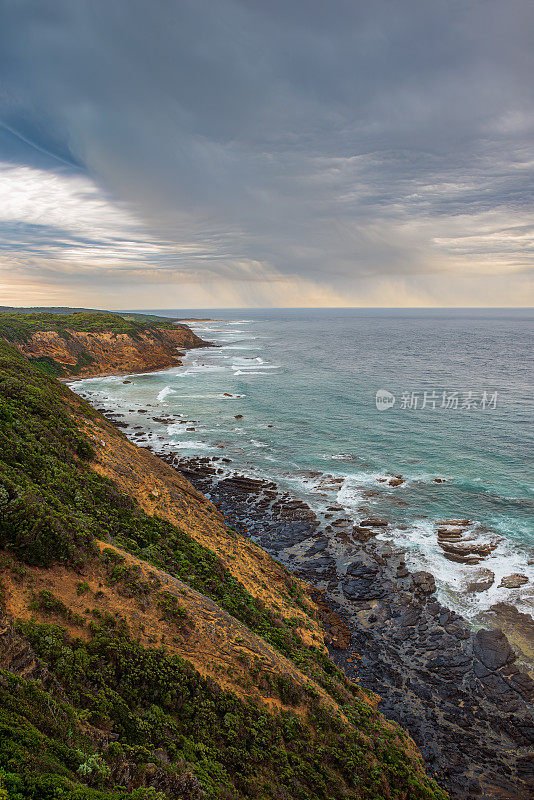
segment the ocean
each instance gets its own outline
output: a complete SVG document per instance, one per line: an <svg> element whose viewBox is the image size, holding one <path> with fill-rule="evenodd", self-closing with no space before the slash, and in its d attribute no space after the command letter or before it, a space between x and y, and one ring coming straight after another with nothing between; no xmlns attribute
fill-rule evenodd
<svg viewBox="0 0 534 800"><path fill-rule="evenodd" d="M221 346L187 352L182 366L150 374L84 379L71 386L90 401L123 414L127 435L159 452L179 451L183 456L225 456L228 471L269 478L323 514L333 503L357 523L367 516L388 521L379 538L391 540L408 552L408 567L433 572L441 602L477 624L492 604L504 601L534 616L534 487L532 467L532 337L534 314L531 310L395 310L359 309L187 310L167 309L147 312L198 319L188 324L202 337ZM475 592L468 585L493 573L491 586ZM523 576L514 589L498 585L509 575ZM169 413L182 416L171 424L152 419ZM461 527L438 525L449 520L465 520Z"/></svg>

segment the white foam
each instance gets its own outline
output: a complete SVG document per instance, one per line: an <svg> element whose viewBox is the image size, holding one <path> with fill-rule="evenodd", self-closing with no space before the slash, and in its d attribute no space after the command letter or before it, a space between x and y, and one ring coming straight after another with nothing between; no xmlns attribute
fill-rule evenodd
<svg viewBox="0 0 534 800"><path fill-rule="evenodd" d="M227 345L223 345L218 349L223 350L254 350L263 349L263 347L259 345L248 345L250 346L242 345L229 344Z"/></svg>
<svg viewBox="0 0 534 800"><path fill-rule="evenodd" d="M336 499L337 503L347 510L352 511L365 500L369 504L369 499L364 497L364 493L369 484L376 481L375 476L364 473L359 475L350 475L346 477L343 483L337 492Z"/></svg>
<svg viewBox="0 0 534 800"><path fill-rule="evenodd" d="M180 399L211 399L230 400L239 399L247 396L244 394L232 394L231 396L227 396L223 393L213 393L191 394L186 394L180 393L179 396Z"/></svg>
<svg viewBox="0 0 534 800"><path fill-rule="evenodd" d="M185 427L178 423L174 423L167 426L166 431L169 436L180 435L185 433Z"/></svg>
<svg viewBox="0 0 534 800"><path fill-rule="evenodd" d="M198 362L192 364L184 370L176 374L180 377L186 377L190 375L194 375L199 373L214 372L223 372L227 370L224 366L208 364L203 362L199 364Z"/></svg>
<svg viewBox="0 0 534 800"><path fill-rule="evenodd" d="M233 364L236 366L249 366L248 362L253 361L258 363L256 364L264 364L266 363L261 357L257 356L235 356L233 359Z"/></svg>
<svg viewBox="0 0 534 800"><path fill-rule="evenodd" d="M161 402L169 395L175 392L174 391L170 386L167 386L159 392L157 396L157 401Z"/></svg>
<svg viewBox="0 0 534 800"><path fill-rule="evenodd" d="M178 449L191 450L210 450L215 449L214 447L205 442L193 440L187 441L171 441L167 444Z"/></svg>
<svg viewBox="0 0 534 800"><path fill-rule="evenodd" d="M238 369L240 372L260 372L275 369L280 369L280 365L258 364L235 364L230 366L234 370Z"/></svg>
<svg viewBox="0 0 534 800"><path fill-rule="evenodd" d="M413 570L423 569L432 573L436 580L440 600L446 605L471 620L494 604L500 602L512 603L522 610L534 616L533 596L534 592L534 565L529 565L527 553L512 547L510 542L503 538L499 538L497 547L489 556L482 558L479 565L469 565L452 562L446 558L438 544L434 520L424 520L411 524L408 530L396 529L379 534L378 539L392 539L407 552L407 566ZM494 584L486 591L467 594L465 590L467 584L481 567L491 570L495 576ZM513 573L518 573L529 577L529 583L515 590L499 587L502 578ZM488 539L488 534L482 534L476 538L483 542ZM477 529L474 525L473 534L477 534Z"/></svg>
<svg viewBox="0 0 534 800"><path fill-rule="evenodd" d="M247 342L253 340L255 340L259 337L253 336L244 336L242 331L231 332L225 331L225 334L229 334L231 335L218 336L218 342L226 342L230 343L241 342Z"/></svg>
<svg viewBox="0 0 534 800"><path fill-rule="evenodd" d="M116 383L121 382L129 376L124 375L116 376L111 376L96 376L72 382L67 382L67 384L70 388L81 387L86 385L90 385L94 383L103 383L107 382L112 383Z"/></svg>
<svg viewBox="0 0 534 800"><path fill-rule="evenodd" d="M199 333L216 333L222 330L222 329L215 328L211 327L205 327L197 326L190 324L189 326L194 332Z"/></svg>

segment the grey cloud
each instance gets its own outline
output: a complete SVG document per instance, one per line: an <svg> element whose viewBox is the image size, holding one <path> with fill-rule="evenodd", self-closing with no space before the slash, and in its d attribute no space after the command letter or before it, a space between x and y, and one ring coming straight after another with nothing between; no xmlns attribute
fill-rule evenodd
<svg viewBox="0 0 534 800"><path fill-rule="evenodd" d="M156 239L169 243L160 265L173 264L172 249L189 243L199 246L206 269L225 278L240 276L239 260L262 264L263 273L298 275L342 287L371 274L405 275L465 269L465 259L488 260L506 270L532 257L532 235L523 216L532 208L534 29L534 6L530 0L408 0L404 2L349 0L284 2L280 0L59 0L3 0L0 34L1 117L12 130L91 176L141 218Z"/></svg>

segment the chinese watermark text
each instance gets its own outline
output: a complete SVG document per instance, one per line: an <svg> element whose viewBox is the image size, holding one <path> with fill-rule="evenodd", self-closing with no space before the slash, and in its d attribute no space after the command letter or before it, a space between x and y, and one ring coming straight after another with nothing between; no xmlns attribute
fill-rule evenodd
<svg viewBox="0 0 534 800"><path fill-rule="evenodd" d="M498 392L491 392L485 391L479 392L471 390L426 390L416 391L402 391L398 404L399 409L412 410L424 410L435 411L441 409L448 410L485 411L497 408ZM390 392L384 389L379 389L376 393L375 402L378 410L386 410L393 407L397 402L397 398Z"/></svg>

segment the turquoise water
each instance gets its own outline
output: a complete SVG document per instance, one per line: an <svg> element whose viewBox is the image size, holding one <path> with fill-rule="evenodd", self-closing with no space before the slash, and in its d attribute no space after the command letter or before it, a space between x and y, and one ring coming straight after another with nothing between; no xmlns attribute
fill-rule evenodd
<svg viewBox="0 0 534 800"><path fill-rule="evenodd" d="M534 613L534 499L532 473L532 312L527 310L455 310L409 311L333 309L325 310L242 310L178 312L180 316L211 317L216 321L190 323L199 335L220 344L220 348L188 352L183 367L131 377L132 383L123 384L124 376L77 381L76 390L125 414L125 421L144 426L152 446L191 455L224 455L240 470L273 478L320 509L335 501L356 521L369 513L387 518L393 526L384 535L409 551L410 564L434 572L443 601L472 617L501 599ZM465 584L477 567L447 561L436 539L436 521L451 518L472 519L471 537L498 545L479 565L494 571L497 580L488 591L466 595ZM501 577L515 572L529 576L529 583L517 590L498 588ZM394 407L378 411L374 397L381 388L396 396ZM152 422L151 414L179 413L190 425ZM402 475L406 483L394 488L379 480L389 473ZM444 393L458 392L458 407L442 407ZM139 408L149 409L150 414L137 414Z"/></svg>

